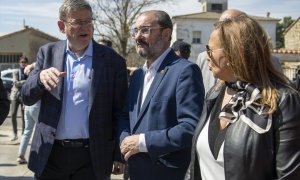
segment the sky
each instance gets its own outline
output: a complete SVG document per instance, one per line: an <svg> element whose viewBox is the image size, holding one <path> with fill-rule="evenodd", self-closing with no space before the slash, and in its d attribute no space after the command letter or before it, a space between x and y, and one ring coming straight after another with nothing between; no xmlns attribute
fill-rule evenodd
<svg viewBox="0 0 300 180"><path fill-rule="evenodd" d="M53 36L61 39L65 39L65 36L59 31L57 26L58 14L58 10L63 0L0 0L0 36L6 34L22 29L24 21L25 19L25 25L27 25L40 30ZM300 0L228 0L228 9L238 9L243 11L250 15L265 16L267 12L270 12L270 17L277 18L282 18L286 16L290 16L294 19L300 18ZM174 0L175 2L166 6L157 4L151 9L158 9L166 11L170 16L188 14L201 12L202 7L198 0Z"/></svg>

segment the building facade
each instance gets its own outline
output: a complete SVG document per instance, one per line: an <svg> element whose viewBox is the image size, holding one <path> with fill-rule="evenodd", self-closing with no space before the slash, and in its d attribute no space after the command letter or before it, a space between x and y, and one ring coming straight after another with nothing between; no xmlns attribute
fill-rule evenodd
<svg viewBox="0 0 300 180"><path fill-rule="evenodd" d="M285 49L290 50L300 50L300 17L295 21L285 30L284 35Z"/></svg>
<svg viewBox="0 0 300 180"><path fill-rule="evenodd" d="M19 61L19 57L23 55L27 56L29 60L29 62L34 62L36 59L36 55L38 51L39 47L49 42L52 42L60 40L59 39L31 27L25 26L24 29L1 36L0 37L0 70L19 67L18 62Z"/></svg>
<svg viewBox="0 0 300 180"><path fill-rule="evenodd" d="M178 40L182 40L186 42L191 44L191 55L189 59L194 62L195 62L199 53L205 51L205 46L208 42L210 34L213 29L213 24L218 21L218 20L221 15L221 13L227 10L228 4L228 0L199 0L202 6L202 12L193 14L182 15L178 16L173 16L172 19L173 23L173 27L172 42ZM268 34L272 43L273 47L275 47L276 41L276 23L281 19L266 17L248 15L258 21L259 23L265 30Z"/></svg>
<svg viewBox="0 0 300 180"><path fill-rule="evenodd" d="M300 68L300 17L296 20L285 30L284 35L285 49L273 50L273 54L277 56L281 61L284 74L292 81L295 77L296 73L296 69Z"/></svg>

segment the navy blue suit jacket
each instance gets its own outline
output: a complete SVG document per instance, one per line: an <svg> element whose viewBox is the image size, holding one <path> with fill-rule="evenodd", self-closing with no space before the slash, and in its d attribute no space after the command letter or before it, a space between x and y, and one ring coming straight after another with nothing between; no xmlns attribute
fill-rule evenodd
<svg viewBox="0 0 300 180"><path fill-rule="evenodd" d="M117 120L123 107L127 90L127 74L125 60L110 48L93 42L92 81L90 92L89 107L89 137L91 157L97 179L104 179L110 176L112 168L112 164L114 160L120 160L119 149L116 145L118 145L117 130ZM31 105L41 99L41 106L38 123L37 123L32 143L28 167L39 176L43 171L49 157L55 137L56 131L62 108L63 90L63 78L60 79L61 82L57 87L50 91L45 90L43 86L39 83L39 75L41 70L54 67L60 71L64 71L64 65L66 46L66 41L58 41L60 42L50 43L42 46L38 52L36 65L26 82L22 88L22 94L25 105Z"/></svg>
<svg viewBox="0 0 300 180"><path fill-rule="evenodd" d="M131 179L156 180L162 179L163 180L169 179L173 180L180 179L182 180L188 167L190 160L190 152L192 143L192 139L194 131L201 114L204 98L204 89L201 72L197 65L179 57L171 50L163 61L156 74L147 95L141 108L139 108L141 95L143 87L144 72L141 68L136 70L132 76L128 93L127 101L122 119L118 122L121 130L120 135L120 141L132 134L137 134L144 133L148 153L138 153L129 158L129 170Z"/></svg>

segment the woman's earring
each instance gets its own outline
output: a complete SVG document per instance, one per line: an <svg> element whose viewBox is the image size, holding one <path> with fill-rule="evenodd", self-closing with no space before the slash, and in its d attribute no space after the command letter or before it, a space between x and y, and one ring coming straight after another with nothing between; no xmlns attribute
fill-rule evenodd
<svg viewBox="0 0 300 180"><path fill-rule="evenodd" d="M228 63L225 65L230 66L230 64Z"/></svg>

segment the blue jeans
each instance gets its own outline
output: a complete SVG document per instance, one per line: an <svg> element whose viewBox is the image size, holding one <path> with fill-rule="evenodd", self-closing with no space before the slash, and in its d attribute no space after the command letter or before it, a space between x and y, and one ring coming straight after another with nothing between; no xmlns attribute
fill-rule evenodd
<svg viewBox="0 0 300 180"><path fill-rule="evenodd" d="M21 142L19 148L19 156L21 155L25 155L26 150L30 139L32 134L35 123L37 122L40 109L40 101L39 101L31 106L25 106L25 111L24 115L25 125L24 134L23 134Z"/></svg>

